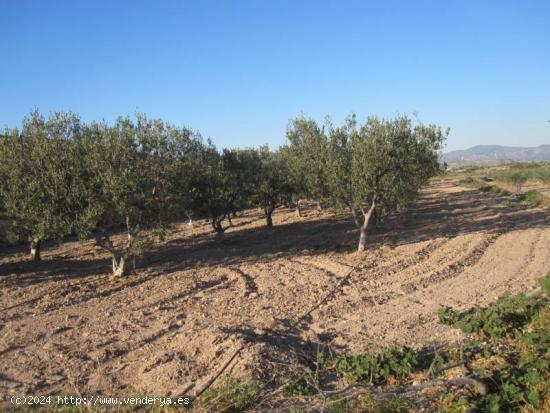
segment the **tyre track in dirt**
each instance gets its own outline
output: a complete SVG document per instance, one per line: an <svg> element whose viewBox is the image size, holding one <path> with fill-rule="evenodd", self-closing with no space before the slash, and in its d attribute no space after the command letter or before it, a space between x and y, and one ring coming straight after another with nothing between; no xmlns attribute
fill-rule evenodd
<svg viewBox="0 0 550 413"><path fill-rule="evenodd" d="M519 248L517 246L518 235L514 234L505 234L494 242L478 262L467 268L461 273L459 277L446 279L439 283L436 296L431 288L419 289L407 296L399 297L393 302L387 305L398 305L409 310L396 316L392 321L394 327L386 331L386 339L392 338L397 343L403 344L403 339L391 331L399 328L410 331L413 338L418 338L423 327L418 324L418 316L422 316L425 320L429 320L428 325L435 331L434 338L444 341L458 339L461 335L456 331L450 331L435 322L435 313L440 306L452 305L461 308L468 308L474 303L481 305L486 304L507 291L514 293L531 291L537 287L537 279L550 271L550 250L548 246L550 242L550 237L534 236ZM511 248L516 246L516 255L511 269L510 263L495 259L504 248ZM538 257L535 262L530 259L534 256ZM382 330L374 328L373 334ZM410 315L416 315L416 319Z"/></svg>
<svg viewBox="0 0 550 413"><path fill-rule="evenodd" d="M434 314L439 306L455 302L457 298L464 295L468 281L462 281L465 277L471 282L472 274L476 274L476 286L470 290L479 292L467 299L468 306L489 295L493 300L495 291L503 292L510 289L517 292L536 288L536 279L550 271L550 245L549 226L538 229L526 230L519 229L520 233L527 231L533 234L526 240L522 235L523 244L521 253L514 257L515 267L513 273L497 260L498 265L490 257L499 256L502 251L514 250L514 231L515 225L513 219L504 218L501 222L500 228L487 234L483 234L483 240L457 261L449 263L443 270L434 270L427 275L406 285L405 292L397 293L382 300L378 296L373 300L366 300L367 307L362 306L360 314L355 313L357 305L350 312L340 311L323 314L310 326L315 334L338 333L340 337L334 338L333 345L348 342L361 342L360 337L366 345L354 347L355 351L364 351L370 346L379 346L381 341L387 343L405 344L419 340L418 332L429 327L435 331L434 337L444 340L457 340L456 336L434 322ZM446 291L450 281L455 288L452 293L445 294L445 299L437 298L434 304L433 288L437 287L437 292ZM419 325L418 316L430 320L426 327ZM505 279L497 283L483 281L486 275L491 273L491 280ZM482 268L487 260L492 260L489 269ZM393 308L402 308L406 311L395 314ZM333 305L342 310L341 301ZM403 277L397 277L394 281L398 284ZM413 330L412 336L402 333ZM503 245L503 237L509 245ZM528 284L521 281L528 278ZM389 319L385 314L393 314ZM510 288L514 282L516 287ZM370 288L371 294L376 293ZM518 289L517 284L523 286ZM408 273L408 269L403 270Z"/></svg>

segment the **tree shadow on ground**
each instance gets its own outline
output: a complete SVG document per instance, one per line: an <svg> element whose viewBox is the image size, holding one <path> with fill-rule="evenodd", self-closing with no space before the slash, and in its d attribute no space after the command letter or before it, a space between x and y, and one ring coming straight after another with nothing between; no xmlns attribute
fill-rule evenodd
<svg viewBox="0 0 550 413"><path fill-rule="evenodd" d="M506 233L514 231L535 228L550 228L550 214L546 210L521 206L509 208L501 206L503 200L509 198L493 193L487 193L477 190L468 190L461 192L448 193L444 196L433 199L434 195L441 194L436 191L426 191L420 199L411 207L407 213L399 217L393 217L381 229L389 234L393 245L400 245L425 241L440 237L451 237L484 231L490 233Z"/></svg>
<svg viewBox="0 0 550 413"><path fill-rule="evenodd" d="M12 286L24 286L38 283L46 281L81 279L96 275L105 274L110 268L110 260L106 259L80 260L70 259L59 257L55 257L40 261L20 261L4 263L0 264L0 279L1 285L5 287Z"/></svg>
<svg viewBox="0 0 550 413"><path fill-rule="evenodd" d="M273 363L279 366L284 365L295 365L296 361L302 366L314 368L318 353L323 352L328 348L336 354L348 351L347 346L331 343L334 337L329 334L324 334L316 339L307 339L300 336L300 331L292 329L285 329L283 324L279 329L270 329L259 331L251 327L230 327L221 329L222 332L231 335L235 335L244 340L246 344L256 345L266 344L260 350L262 360L262 364L269 363Z"/></svg>
<svg viewBox="0 0 550 413"><path fill-rule="evenodd" d="M153 276L200 266L233 265L248 263L267 262L276 258L304 255L321 255L332 252L351 252L355 250L359 235L348 213L316 216L312 210L301 220L288 223L283 222L270 229L262 225L249 228L244 227L256 221L264 222L262 214L252 209L233 221L235 225L227 231L222 241L214 241L212 233L208 229L198 234L176 238L157 246L138 261L138 272L148 267L147 273ZM378 227L369 231L368 248L375 249L383 245L396 246L430 240L441 237L451 237L483 231L503 233L532 228L550 228L549 212L541 209L523 207L505 208L499 205L505 197L476 190L456 191L444 191L455 186L451 183L435 183L423 191L418 199L406 213L392 216ZM44 281L81 278L99 274L109 274L110 264L107 258L86 260L52 258L40 263L22 262L0 264L0 276L9 274L16 275L17 285L26 285Z"/></svg>
<svg viewBox="0 0 550 413"><path fill-rule="evenodd" d="M213 241L211 235L207 233L195 239L194 243L182 241L178 244L160 247L150 252L142 265L175 266L175 269L183 269L199 265L232 265L247 262L265 262L275 258L300 255L321 255L330 252L351 252L355 250L358 239L358 233L349 215L344 213L314 219L280 224L271 229L264 227L235 229L227 233L223 241ZM417 202L405 213L392 216L376 228L370 230L368 248L376 248L382 245L397 246L426 241L441 237L451 237L484 231L490 233L504 233L532 228L550 228L550 216L546 210L524 207L504 208L500 204L505 197L476 190L468 190L461 192L442 192L437 188L422 192Z"/></svg>

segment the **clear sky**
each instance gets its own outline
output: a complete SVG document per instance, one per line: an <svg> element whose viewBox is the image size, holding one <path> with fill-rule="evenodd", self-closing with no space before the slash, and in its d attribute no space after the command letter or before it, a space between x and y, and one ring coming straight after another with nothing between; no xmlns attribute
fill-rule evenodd
<svg viewBox="0 0 550 413"><path fill-rule="evenodd" d="M119 115L130 115L138 111L197 129L220 146L255 146L266 142L275 147L284 142L288 120L303 113L322 121L327 114L337 123L354 111L361 120L371 114L386 117L417 112L421 121L452 128L447 150L461 149L478 144L495 144L532 146L550 142L550 1L365 1L241 1L237 0L197 1L122 1L0 0L0 126L17 127L34 106L46 114L55 110L73 110L85 120L113 120Z"/></svg>

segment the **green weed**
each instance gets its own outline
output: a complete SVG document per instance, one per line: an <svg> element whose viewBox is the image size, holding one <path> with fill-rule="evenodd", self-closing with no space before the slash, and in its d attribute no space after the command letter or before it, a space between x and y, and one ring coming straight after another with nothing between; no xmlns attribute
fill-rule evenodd
<svg viewBox="0 0 550 413"><path fill-rule="evenodd" d="M543 196L542 195L539 191L535 190L530 190L521 195L520 200L521 203L525 205L533 206L537 206L541 204L543 200Z"/></svg>

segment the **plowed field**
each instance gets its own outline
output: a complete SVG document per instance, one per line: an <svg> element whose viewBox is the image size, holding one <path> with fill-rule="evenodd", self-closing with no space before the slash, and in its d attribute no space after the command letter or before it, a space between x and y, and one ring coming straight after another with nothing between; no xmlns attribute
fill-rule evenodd
<svg viewBox="0 0 550 413"><path fill-rule="evenodd" d="M280 209L274 213L274 229L265 228L261 214L254 209L235 219L222 242L214 242L209 223L179 224L129 277L111 278L109 257L90 241L48 245L43 254L43 263L27 263L23 246L0 251L0 394L4 399L12 394L100 394L115 395L142 394L171 395L192 394L231 359L225 374L250 374L267 378L287 368L288 363L305 362L322 347L337 353L356 353L396 344L419 345L460 340L458 331L436 323L436 311L443 305L462 308L490 302L505 291L528 292L536 287L536 279L550 272L550 218L547 210L501 207L497 195L462 188L449 181L433 182L405 215L391 219L371 234L368 251L360 255L354 251L358 236L349 216L309 210L299 219L292 210Z"/></svg>

